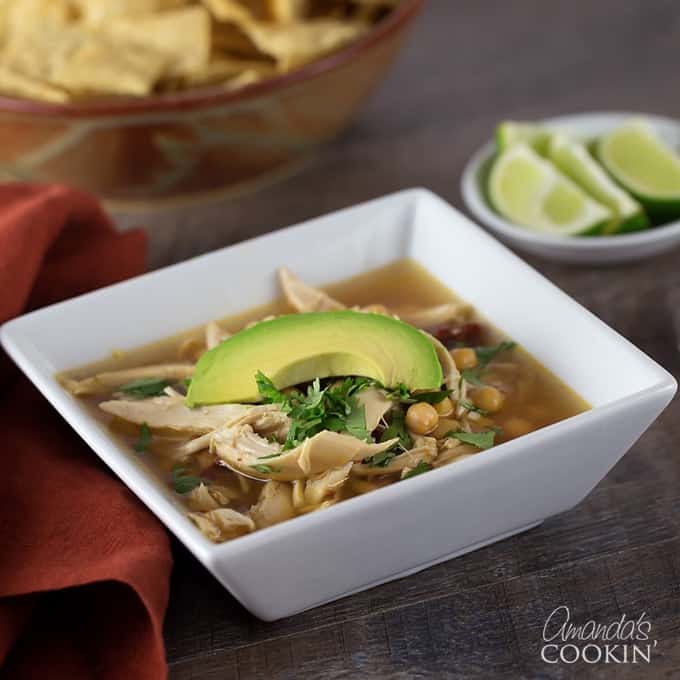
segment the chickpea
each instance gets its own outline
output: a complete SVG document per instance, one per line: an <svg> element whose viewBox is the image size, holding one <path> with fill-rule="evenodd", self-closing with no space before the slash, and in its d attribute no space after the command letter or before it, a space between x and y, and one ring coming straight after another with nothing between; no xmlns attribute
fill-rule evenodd
<svg viewBox="0 0 680 680"><path fill-rule="evenodd" d="M527 434L535 429L533 423L526 419L521 417L509 417L503 424L503 433L505 437L512 439Z"/></svg>
<svg viewBox="0 0 680 680"><path fill-rule="evenodd" d="M447 416L453 413L455 407L455 403L449 397L445 397L443 400L435 404L434 405L435 409L440 416Z"/></svg>
<svg viewBox="0 0 680 680"><path fill-rule="evenodd" d="M456 348L451 350L451 354L458 369L461 370L473 368L477 365L477 356L473 348L463 347L465 348Z"/></svg>
<svg viewBox="0 0 680 680"><path fill-rule="evenodd" d="M434 430L437 426L439 422L439 415L436 410L431 404L424 402L418 402L410 406L407 411L405 418L405 423L408 429L415 434L424 435Z"/></svg>
<svg viewBox="0 0 680 680"><path fill-rule="evenodd" d="M500 410L503 404L504 398L502 393L496 388L492 386L485 386L475 390L473 397L474 404L479 408L490 413L494 413Z"/></svg>
<svg viewBox="0 0 680 680"><path fill-rule="evenodd" d="M439 439L445 437L450 432L455 432L461 429L460 423L457 419L443 417L445 418L440 418L439 423L431 435Z"/></svg>

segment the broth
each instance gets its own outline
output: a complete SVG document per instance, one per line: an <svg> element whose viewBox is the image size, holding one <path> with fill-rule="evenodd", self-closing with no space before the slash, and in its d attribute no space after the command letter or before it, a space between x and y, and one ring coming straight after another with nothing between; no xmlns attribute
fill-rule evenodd
<svg viewBox="0 0 680 680"><path fill-rule="evenodd" d="M422 409L431 415L433 407L439 414L437 429L421 435L405 428L415 452L419 441L429 454L415 454L395 473L390 466L409 452L400 440L399 448L378 454L387 458L386 468L375 457L354 462L345 480L315 503L307 502L314 474L303 480L271 482L230 468L207 447L188 455L177 456L177 450L198 435L179 434L174 428L156 427L140 434L140 424L107 415L98 405L118 392L118 386L82 396L94 416L107 423L113 435L126 443L135 457L175 491L200 528L210 539L221 541L243 534L247 529L232 526L226 533L205 523L212 510L227 507L249 519L248 513L259 501L265 484L277 484L293 502L284 519L326 507L333 503L401 480L416 473L473 455L490 455L475 437L481 434L498 444L585 411L591 407L560 380L521 348L498 345L505 340L504 335L472 310L460 311L461 318L426 328L451 347L457 362L478 361L477 366L462 372L453 412L446 414L447 398ZM450 303L465 304L446 287L413 260L403 260L326 287L327 293L348 307L380 305L403 316ZM197 358L203 348L205 329L197 328L131 351L114 353L109 359L64 373L60 378L65 386L75 392L74 383L103 372L177 361L179 353L184 360ZM262 318L291 311L284 299L218 321L221 329L233 333ZM374 433L384 434L399 408L408 426L411 406L399 403L387 411ZM469 347L494 347L502 349L490 358L482 374L478 364L486 359L484 349L473 351ZM274 468L269 459L276 460L280 453L266 457L268 463L249 467ZM250 514L261 519L247 530L268 525L256 511ZM276 444L276 435L268 434L268 441ZM470 382L483 376L483 385ZM454 434L444 432L449 422ZM147 438L145 447L139 441Z"/></svg>

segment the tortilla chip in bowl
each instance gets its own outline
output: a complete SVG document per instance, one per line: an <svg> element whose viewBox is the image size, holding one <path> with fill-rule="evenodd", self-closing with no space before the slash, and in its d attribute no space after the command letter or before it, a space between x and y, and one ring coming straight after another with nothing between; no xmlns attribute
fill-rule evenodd
<svg viewBox="0 0 680 680"><path fill-rule="evenodd" d="M0 7L0 122L7 140L0 151L0 178L5 180L65 182L99 195L113 207L128 210L166 204L180 204L233 192L269 180L299 162L345 127L386 71L424 0L87 0L9 0Z"/></svg>

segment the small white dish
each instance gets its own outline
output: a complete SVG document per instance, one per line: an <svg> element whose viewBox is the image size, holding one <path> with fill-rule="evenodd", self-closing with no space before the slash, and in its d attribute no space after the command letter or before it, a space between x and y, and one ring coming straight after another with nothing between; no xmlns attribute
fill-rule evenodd
<svg viewBox="0 0 680 680"><path fill-rule="evenodd" d="M481 179L495 153L495 143L492 139L476 152L467 163L461 179L461 192L467 208L480 222L507 244L522 251L554 260L576 264L612 264L646 258L680 246L680 221L674 222L635 233L611 236L589 237L564 237L542 234L511 223L494 211L485 197ZM609 113L585 113L549 118L540 122L546 126L566 131L585 138L601 135L632 117L644 117L669 144L680 150L680 121L653 115L634 113L613 112Z"/></svg>
<svg viewBox="0 0 680 680"><path fill-rule="evenodd" d="M125 483L244 606L263 620L274 620L414 572L527 529L581 501L669 403L677 387L671 375L457 211L428 191L417 189L395 194L264 236L25 315L2 326L0 338L7 352L69 423ZM114 347L126 350L268 301L278 294L275 271L284 264L314 285L350 277L407 256L415 259L523 346L594 406L591 410L459 462L220 545L211 544L186 517L174 494L145 470L143 459L112 437L105 426L54 380L57 372L102 358Z"/></svg>

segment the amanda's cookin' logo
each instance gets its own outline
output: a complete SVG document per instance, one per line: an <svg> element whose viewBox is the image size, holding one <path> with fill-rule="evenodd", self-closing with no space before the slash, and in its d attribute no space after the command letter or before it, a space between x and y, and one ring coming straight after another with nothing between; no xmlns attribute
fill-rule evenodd
<svg viewBox="0 0 680 680"><path fill-rule="evenodd" d="M620 618L604 623L599 623L592 619L580 624L571 623L570 612L568 606L559 606L548 617L543 628L543 645L541 649L541 657L544 662L551 664L561 663L570 664L581 662L592 664L604 663L609 664L650 664L653 650L657 645L657 639L651 639L652 626L644 612L636 619L630 619L623 613Z"/></svg>

